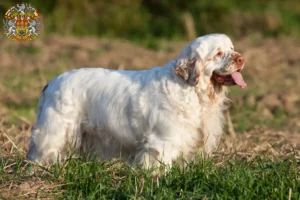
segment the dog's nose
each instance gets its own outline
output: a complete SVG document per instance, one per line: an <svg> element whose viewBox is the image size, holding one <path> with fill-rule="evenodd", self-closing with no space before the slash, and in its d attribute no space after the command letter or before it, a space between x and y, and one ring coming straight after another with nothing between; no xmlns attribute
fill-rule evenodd
<svg viewBox="0 0 300 200"><path fill-rule="evenodd" d="M239 68L243 66L244 62L244 57L240 55L239 55L234 58L234 62L236 63Z"/></svg>

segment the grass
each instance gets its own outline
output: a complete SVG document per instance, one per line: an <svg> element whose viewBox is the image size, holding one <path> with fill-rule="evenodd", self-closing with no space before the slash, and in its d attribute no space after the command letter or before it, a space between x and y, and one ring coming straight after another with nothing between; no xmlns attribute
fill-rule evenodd
<svg viewBox="0 0 300 200"><path fill-rule="evenodd" d="M257 110L256 106L252 106L246 103L241 107L235 105L232 109L231 107L231 112L234 117L233 118L233 122L235 126L236 131L241 132L249 131L252 127L253 129L253 124L260 126L263 126L272 127L277 130L283 129L289 118L288 116L282 108L276 108L273 112L273 117L270 119L266 119L260 115L257 111Z"/></svg>
<svg viewBox="0 0 300 200"><path fill-rule="evenodd" d="M47 169L36 166L36 173L31 176L26 173L27 168L23 158L19 156L6 158L2 158L0 164L0 185L20 185L24 180L28 182L32 181L43 180L45 190L36 188L29 196L33 194L42 197L46 194L57 199L299 199L300 181L300 161L294 153L283 157L274 157L270 155L258 156L254 158L247 158L232 154L226 161L215 159L204 160L199 158L194 162L188 164L182 171L177 163L166 174L155 178L152 175L152 170L144 170L135 167L131 167L119 160L108 162L86 162L79 158L75 159L70 159L65 163L63 167L57 164ZM5 198L5 191L0 197ZM15 196L17 200L20 197Z"/></svg>

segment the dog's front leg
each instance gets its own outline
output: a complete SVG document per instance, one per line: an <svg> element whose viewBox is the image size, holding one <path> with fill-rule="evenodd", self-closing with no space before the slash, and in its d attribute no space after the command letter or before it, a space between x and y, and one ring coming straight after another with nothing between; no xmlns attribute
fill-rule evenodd
<svg viewBox="0 0 300 200"><path fill-rule="evenodd" d="M137 160L138 164L147 169L153 167L158 167L162 165L164 165L170 167L172 166L172 162L179 158L182 154L182 149L181 142L183 141L178 138L178 134L173 132L174 137L169 137L172 133L168 134L167 135L165 131L164 134L160 134L154 133L150 134L144 141L140 150L137 155ZM161 137L164 135L166 137Z"/></svg>

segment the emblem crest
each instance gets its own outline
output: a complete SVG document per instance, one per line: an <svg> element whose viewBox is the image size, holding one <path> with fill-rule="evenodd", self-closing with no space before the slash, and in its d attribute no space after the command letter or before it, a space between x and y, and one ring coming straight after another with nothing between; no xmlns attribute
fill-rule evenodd
<svg viewBox="0 0 300 200"><path fill-rule="evenodd" d="M40 34L40 17L38 13L35 8L31 7L31 5L26 3L22 3L20 4L16 4L18 5L12 7L6 12L3 20L4 28L4 33L9 39L14 40L20 41L20 42L29 40L33 40L37 38Z"/></svg>

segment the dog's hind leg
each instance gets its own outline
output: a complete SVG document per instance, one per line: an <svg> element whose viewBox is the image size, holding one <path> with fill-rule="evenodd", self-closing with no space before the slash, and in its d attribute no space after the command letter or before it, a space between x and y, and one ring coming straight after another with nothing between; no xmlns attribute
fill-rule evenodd
<svg viewBox="0 0 300 200"><path fill-rule="evenodd" d="M27 157L31 160L43 164L47 164L62 160L66 157L69 150L73 150L79 147L80 140L79 127L76 127L76 122L72 122L52 108L50 107L43 111L32 133L29 150Z"/></svg>
<svg viewBox="0 0 300 200"><path fill-rule="evenodd" d="M41 97L39 104L38 120L33 130L30 140L29 153L28 151L27 158L30 160L43 164L48 164L63 160L67 155L68 150L74 150L79 148L81 140L80 127L80 122L78 119L79 114L75 112L78 112L71 103L66 103L66 101L51 101L51 98L45 100L44 97Z"/></svg>

